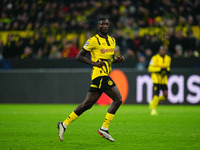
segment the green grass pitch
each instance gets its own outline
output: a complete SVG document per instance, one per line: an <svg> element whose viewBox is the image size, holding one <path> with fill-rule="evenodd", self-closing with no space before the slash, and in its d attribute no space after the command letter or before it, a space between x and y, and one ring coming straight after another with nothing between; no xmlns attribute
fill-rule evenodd
<svg viewBox="0 0 200 150"><path fill-rule="evenodd" d="M115 116L114 120L111 123L109 129L110 133L115 140L115 142L111 142L101 137L97 132L99 127L102 125L108 106L102 106L94 105L93 108L87 111L83 114L75 121L68 126L64 135L64 140L62 143L58 138L57 122L62 121L72 112L77 105L59 104L0 104L0 149L3 150L27 150L54 150L65 149L72 150L76 149L97 150L137 150L144 149L149 150L153 149L180 150L195 150L200 149L200 106L166 105L159 105L158 109L159 115L155 117L150 116L147 105L122 105Z"/></svg>

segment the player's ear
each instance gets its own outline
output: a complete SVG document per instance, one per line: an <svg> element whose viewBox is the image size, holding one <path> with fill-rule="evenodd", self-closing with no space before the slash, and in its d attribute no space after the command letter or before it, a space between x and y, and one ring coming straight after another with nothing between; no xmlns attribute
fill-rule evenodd
<svg viewBox="0 0 200 150"><path fill-rule="evenodd" d="M113 25L112 24L112 23L109 19L109 26Z"/></svg>

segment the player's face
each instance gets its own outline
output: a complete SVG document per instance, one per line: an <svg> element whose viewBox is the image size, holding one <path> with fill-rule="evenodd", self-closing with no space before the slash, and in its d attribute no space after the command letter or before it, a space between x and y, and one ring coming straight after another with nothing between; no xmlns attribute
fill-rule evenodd
<svg viewBox="0 0 200 150"><path fill-rule="evenodd" d="M160 54L161 56L165 56L167 50L165 46L161 46L160 49Z"/></svg>
<svg viewBox="0 0 200 150"><path fill-rule="evenodd" d="M98 26L98 30L104 35L108 33L109 27L109 22L106 18L106 20L103 20L99 21Z"/></svg>

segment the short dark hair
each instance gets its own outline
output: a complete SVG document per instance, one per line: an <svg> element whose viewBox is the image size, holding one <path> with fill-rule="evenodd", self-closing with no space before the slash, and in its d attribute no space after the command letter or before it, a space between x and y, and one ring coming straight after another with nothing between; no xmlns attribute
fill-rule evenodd
<svg viewBox="0 0 200 150"><path fill-rule="evenodd" d="M98 19L98 23L103 20L110 20L105 17L102 17Z"/></svg>
<svg viewBox="0 0 200 150"><path fill-rule="evenodd" d="M167 49L167 48L163 43L161 46L160 44L160 49L163 48Z"/></svg>

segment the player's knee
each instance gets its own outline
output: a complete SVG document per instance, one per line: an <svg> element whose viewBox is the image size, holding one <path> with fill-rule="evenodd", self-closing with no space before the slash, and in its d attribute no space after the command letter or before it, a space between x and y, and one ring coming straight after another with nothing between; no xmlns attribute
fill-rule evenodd
<svg viewBox="0 0 200 150"><path fill-rule="evenodd" d="M122 98L120 97L118 98L116 98L115 102L117 105L121 105L122 103Z"/></svg>
<svg viewBox="0 0 200 150"><path fill-rule="evenodd" d="M166 99L168 97L168 93L166 92L164 92L163 95Z"/></svg>

